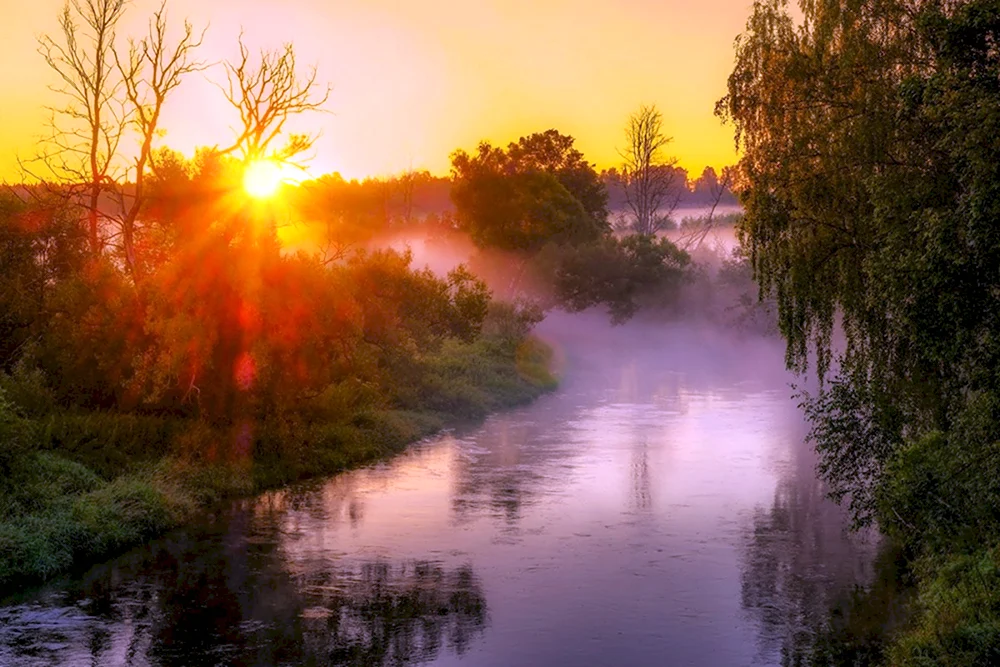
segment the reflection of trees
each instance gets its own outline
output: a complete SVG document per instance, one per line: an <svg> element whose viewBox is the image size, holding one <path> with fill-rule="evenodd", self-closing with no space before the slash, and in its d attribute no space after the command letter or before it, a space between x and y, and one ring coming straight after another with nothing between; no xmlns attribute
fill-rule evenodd
<svg viewBox="0 0 1000 667"><path fill-rule="evenodd" d="M523 506L544 491L551 491L553 478L546 473L563 466L570 459L579 454L579 448L563 439L552 437L553 422L560 423L571 420L579 411L578 407L553 405L552 421L536 422L523 422L518 420L519 414L500 415L489 419L475 439L476 449L467 451L466 455L457 459L453 472L454 487L451 504L454 516L461 522L478 515L485 511L512 529L519 523Z"/></svg>
<svg viewBox="0 0 1000 667"><path fill-rule="evenodd" d="M772 507L766 512L762 510L754 517L752 530L747 537L742 578L742 604L760 623L761 632L759 648L764 658L780 655L783 665L814 664L818 645L829 639L826 635L831 613L856 585L869 581L874 546L844 532L844 518L839 508L825 498L823 486L810 474L806 473L797 477L786 478L779 483Z"/></svg>
<svg viewBox="0 0 1000 667"><path fill-rule="evenodd" d="M5 610L4 629L0 634L0 662L14 664L29 658L61 664L118 664L124 655L129 664L187 665L402 665L431 661L446 650L463 654L486 627L488 609L478 580L469 566L449 568L438 562L334 561L326 559L290 564L283 554L279 524L238 513L221 533L161 542L148 551L97 569L65 597L32 607Z"/></svg>
<svg viewBox="0 0 1000 667"><path fill-rule="evenodd" d="M337 579L343 579L342 573L316 590L323 591L305 616L306 630L303 634L311 656L328 656L333 664L367 665L394 665L435 659L444 646L462 656L486 624L486 606L472 571L466 567L447 572L439 565L426 562L418 562L394 566L385 562L365 563L338 586Z"/></svg>
<svg viewBox="0 0 1000 667"><path fill-rule="evenodd" d="M649 463L648 442L645 438L640 441L636 441L632 450L630 464L630 494L629 501L632 511L647 512L652 509L652 483Z"/></svg>

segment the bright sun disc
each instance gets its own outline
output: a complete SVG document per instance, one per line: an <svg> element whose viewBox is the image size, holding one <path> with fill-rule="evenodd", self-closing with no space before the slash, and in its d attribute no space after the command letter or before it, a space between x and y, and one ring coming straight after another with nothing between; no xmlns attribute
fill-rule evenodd
<svg viewBox="0 0 1000 667"><path fill-rule="evenodd" d="M271 160L259 160L251 163L245 170L243 182L244 188L248 195L255 198L266 198L274 195L282 183L283 178L280 166Z"/></svg>

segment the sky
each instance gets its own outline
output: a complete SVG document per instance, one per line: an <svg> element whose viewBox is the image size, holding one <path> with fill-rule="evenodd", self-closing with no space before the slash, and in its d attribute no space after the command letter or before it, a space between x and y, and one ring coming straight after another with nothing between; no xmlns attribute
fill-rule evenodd
<svg viewBox="0 0 1000 667"><path fill-rule="evenodd" d="M300 119L298 128L321 131L308 168L312 176L337 171L347 178L387 175L414 168L447 174L450 154L457 149L473 150L482 139L501 145L527 134L552 128L573 136L586 157L600 168L617 166L626 118L641 104L656 104L663 114L672 153L695 175L707 164L718 168L735 161L732 130L712 114L733 64L733 42L746 23L753 0L366 0L168 0L169 19L177 26L187 17L198 28L209 26L201 58L215 63L236 57L239 31L252 49L272 49L292 41L301 65L316 64L320 80L333 86L326 113ZM0 180L18 180L17 158L33 156L46 119L45 106L56 102L49 87L55 81L37 50L38 35L58 36L57 18L63 0L0 0L4 20L0 24ZM161 143L189 155L197 145L225 145L232 135L233 113L213 83L226 80L223 68L217 66L189 78L168 102ZM139 34L159 0L133 0L118 39Z"/></svg>

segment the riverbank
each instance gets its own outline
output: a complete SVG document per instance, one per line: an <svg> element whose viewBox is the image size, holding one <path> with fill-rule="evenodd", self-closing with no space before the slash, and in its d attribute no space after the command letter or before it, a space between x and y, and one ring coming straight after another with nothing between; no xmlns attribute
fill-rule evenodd
<svg viewBox="0 0 1000 667"><path fill-rule="evenodd" d="M196 420L134 414L54 412L31 416L20 406L30 402L30 388L8 383L7 392L0 392L0 472L0 594L8 594L67 572L82 569L181 525L216 503L315 477L332 474L401 452L407 445L450 425L483 418L490 412L531 401L557 385L551 370L551 350L538 339L508 340L484 338L469 344L453 345L437 360L440 382L431 392L424 387L419 410L382 404L375 398L358 399L359 392L342 387L320 398L325 409L219 426Z"/></svg>

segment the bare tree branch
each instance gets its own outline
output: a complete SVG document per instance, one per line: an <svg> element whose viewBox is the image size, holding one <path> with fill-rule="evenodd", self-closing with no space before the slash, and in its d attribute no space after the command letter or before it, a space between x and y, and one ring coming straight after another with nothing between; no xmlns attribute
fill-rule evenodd
<svg viewBox="0 0 1000 667"><path fill-rule="evenodd" d="M88 239L91 251L96 254L102 250L100 202L107 185L115 180L114 166L118 148L130 115L119 96L122 84L114 69L114 53L115 30L127 6L127 0L71 0L64 5L59 21L61 40L43 35L39 40L39 52L62 83L53 89L65 99L65 107L54 109L50 128L52 134L43 141L43 148L33 162L40 165L46 177L39 180L67 182L74 186L85 185Z"/></svg>
<svg viewBox="0 0 1000 667"><path fill-rule="evenodd" d="M725 167L722 171L722 177L711 184L712 205L707 218L703 220L702 224L680 238L680 247L686 251L691 251L699 248L715 226L715 214L722 198L731 189L733 178L733 167Z"/></svg>
<svg viewBox="0 0 1000 667"><path fill-rule="evenodd" d="M661 114L656 107L643 105L629 117L625 130L627 147L619 152L623 160L622 174L626 202L634 217L634 232L650 236L661 230L667 223L680 201L685 183L681 183L681 172L676 167L677 159L664 155L665 148L673 140L663 134Z"/></svg>
<svg viewBox="0 0 1000 667"><path fill-rule="evenodd" d="M136 267L134 248L137 219L144 201L146 172L151 163L154 140L158 133L163 106L171 92L180 85L185 75L206 69L207 63L194 59L194 52L202 45L207 28L196 34L190 22L185 21L182 35L173 46L168 44L166 4L165 0L150 19L146 36L137 42L130 39L127 59L123 59L115 51L115 62L123 84L124 94L131 110L132 123L140 139L139 153L134 160L134 185L127 204L124 191L121 197L121 217L119 221L126 264L134 274Z"/></svg>
<svg viewBox="0 0 1000 667"><path fill-rule="evenodd" d="M288 119L308 112L321 111L331 93L331 87L318 85L317 70L315 66L308 69L303 77L298 73L294 47L289 43L279 50L260 52L258 62L251 62L251 55L241 35L239 41L240 56L237 62L226 62L227 82L219 86L239 116L239 124L235 129L236 137L232 145L220 150L221 153L237 153L245 162L266 157L285 162L309 150L319 135L291 134L283 148L273 150L272 145L283 132Z"/></svg>

